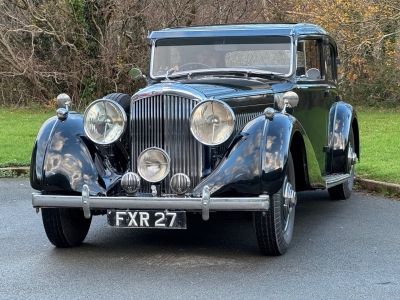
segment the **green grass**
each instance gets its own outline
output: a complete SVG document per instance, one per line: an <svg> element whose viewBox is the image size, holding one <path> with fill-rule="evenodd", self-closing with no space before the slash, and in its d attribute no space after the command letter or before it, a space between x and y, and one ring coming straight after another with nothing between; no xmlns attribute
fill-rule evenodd
<svg viewBox="0 0 400 300"><path fill-rule="evenodd" d="M395 183L400 184L400 137L399 133L400 129L400 120L399 122L400 109L372 109L356 107L360 130L361 160L356 166L356 175L362 178Z"/></svg>
<svg viewBox="0 0 400 300"><path fill-rule="evenodd" d="M45 110L40 111L37 109L10 109L0 108L0 167L17 166L29 166L32 149L35 141L36 136L43 122L48 118L55 115L55 109Z"/></svg>
<svg viewBox="0 0 400 300"><path fill-rule="evenodd" d="M361 150L361 161L356 166L356 175L362 178L395 183L400 184L400 147L399 122L400 109L372 109L360 107L356 107L360 128ZM55 115L55 109L49 109L41 111L37 109L18 109L20 110L0 108L0 167L15 166L28 166L30 162L30 157L33 145L38 131L42 123L49 117Z"/></svg>

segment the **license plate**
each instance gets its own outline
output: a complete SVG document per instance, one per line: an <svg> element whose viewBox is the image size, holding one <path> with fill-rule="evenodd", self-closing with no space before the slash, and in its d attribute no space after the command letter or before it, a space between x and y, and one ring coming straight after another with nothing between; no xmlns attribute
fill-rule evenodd
<svg viewBox="0 0 400 300"><path fill-rule="evenodd" d="M108 210L107 215L108 224L113 227L128 228L149 228L172 229L186 229L186 211L160 211L118 210Z"/></svg>

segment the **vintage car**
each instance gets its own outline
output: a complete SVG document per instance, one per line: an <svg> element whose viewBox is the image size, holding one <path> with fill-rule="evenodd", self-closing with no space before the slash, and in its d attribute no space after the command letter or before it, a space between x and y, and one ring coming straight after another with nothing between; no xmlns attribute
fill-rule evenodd
<svg viewBox="0 0 400 300"><path fill-rule="evenodd" d="M57 247L72 247L82 243L87 235L93 215L106 215L109 226L128 228L184 229L188 226L189 214L199 214L205 221L212 217L234 213L252 218L260 251L265 255L281 255L287 250L292 239L298 191L326 189L332 199L347 199L353 190L354 166L360 154L358 121L353 107L343 101L337 89L339 60L335 41L319 26L308 24L240 24L230 25L170 28L152 32L148 37L151 52L149 73L145 76L137 69L131 72L146 78L148 85L132 96L120 93L113 93L91 103L82 115L70 110L71 100L66 94L58 95L58 113L43 124L38 134L33 150L30 173L31 186L37 191L32 194L33 207L42 212L43 223L48 239Z"/></svg>

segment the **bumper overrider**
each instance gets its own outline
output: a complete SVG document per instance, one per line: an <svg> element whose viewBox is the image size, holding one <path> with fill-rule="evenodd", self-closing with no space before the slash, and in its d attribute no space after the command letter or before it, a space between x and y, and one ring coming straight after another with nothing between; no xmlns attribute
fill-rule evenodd
<svg viewBox="0 0 400 300"><path fill-rule="evenodd" d="M203 220L209 220L209 211L268 211L270 207L270 200L268 195L260 195L259 197L239 198L223 198L219 197L215 198L210 198L210 190L208 186L205 186L202 191L202 197L153 197L130 197L126 196L120 197L90 196L90 191L88 186L84 185L82 189L82 195L73 196L65 195L44 195L38 192L32 193L32 201L33 207L38 208L54 207L59 208L82 208L86 218L91 218L91 210L120 209L156 209L177 210L198 211L202 213Z"/></svg>

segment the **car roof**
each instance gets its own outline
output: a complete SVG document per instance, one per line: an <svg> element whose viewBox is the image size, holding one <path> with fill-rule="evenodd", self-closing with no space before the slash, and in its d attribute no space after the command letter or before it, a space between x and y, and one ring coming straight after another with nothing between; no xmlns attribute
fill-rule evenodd
<svg viewBox="0 0 400 300"><path fill-rule="evenodd" d="M305 35L326 34L326 31L317 25L304 23L287 23L285 24L243 24L221 25L198 26L190 27L182 27L168 28L151 32L148 37L150 39L177 38L191 37L226 36L264 36L269 35L288 36L293 34L296 35Z"/></svg>

